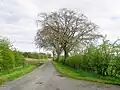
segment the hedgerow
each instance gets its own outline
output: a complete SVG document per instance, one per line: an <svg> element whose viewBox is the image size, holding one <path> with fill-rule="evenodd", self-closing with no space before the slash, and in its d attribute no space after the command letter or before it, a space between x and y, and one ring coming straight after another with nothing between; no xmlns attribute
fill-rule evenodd
<svg viewBox="0 0 120 90"><path fill-rule="evenodd" d="M67 65L76 69L80 69L86 71L87 71L103 76L116 76L120 75L120 45L118 44L111 44L108 40L104 40L101 45L95 46L97 45L90 45L84 52L77 54L74 55L69 57L65 63Z"/></svg>
<svg viewBox="0 0 120 90"><path fill-rule="evenodd" d="M22 54L18 51L15 49L14 50L9 40L5 38L1 37L0 38L0 69L1 73L3 71L10 71L8 70L13 69L20 66L24 66L24 58Z"/></svg>

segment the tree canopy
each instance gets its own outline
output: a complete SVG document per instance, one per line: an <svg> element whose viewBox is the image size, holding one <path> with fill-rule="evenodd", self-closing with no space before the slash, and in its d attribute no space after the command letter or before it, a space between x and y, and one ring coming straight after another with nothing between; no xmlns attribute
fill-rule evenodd
<svg viewBox="0 0 120 90"><path fill-rule="evenodd" d="M97 29L98 31L98 26L90 21L84 14L80 13L78 13L74 11L64 8L57 11L49 13L41 13L37 16L39 16L39 19L37 21L37 25L40 26L39 30L37 32L35 39L36 45L41 48L45 48L50 47L54 48L58 56L59 58L59 56L62 51L64 52L65 59L65 61L68 56L70 51L71 51L76 48L74 47L78 47L82 44L83 45L87 45L93 41L99 38L100 37L102 37L102 35L98 34Z"/></svg>

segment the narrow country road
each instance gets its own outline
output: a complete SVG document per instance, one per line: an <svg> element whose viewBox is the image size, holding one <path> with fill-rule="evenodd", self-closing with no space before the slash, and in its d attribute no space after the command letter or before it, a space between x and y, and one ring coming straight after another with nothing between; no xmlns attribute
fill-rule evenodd
<svg viewBox="0 0 120 90"><path fill-rule="evenodd" d="M49 60L48 62L47 62L43 65L36 69L30 73L19 78L15 80L7 82L4 84L0 86L0 90L120 90L120 86L110 85L105 84L101 84L97 83L97 84L94 82L85 81L81 80L75 80L70 78L64 77L58 73L56 71L54 67Z"/></svg>

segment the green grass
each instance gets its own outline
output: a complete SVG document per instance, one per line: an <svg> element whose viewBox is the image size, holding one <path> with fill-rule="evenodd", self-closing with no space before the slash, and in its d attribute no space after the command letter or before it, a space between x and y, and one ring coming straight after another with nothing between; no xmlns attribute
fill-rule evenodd
<svg viewBox="0 0 120 90"><path fill-rule="evenodd" d="M18 68L15 69L10 71L9 73L8 71L2 72L0 74L0 84L1 84L6 81L9 80L13 80L25 74L30 72L37 67L34 65L26 65L26 66Z"/></svg>
<svg viewBox="0 0 120 90"><path fill-rule="evenodd" d="M88 72L83 71L81 70L77 70L72 68L65 65L60 64L62 63L53 62L54 66L55 66L57 71L63 74L68 77L74 78L75 79L86 80L96 82L110 84L120 85L120 77L105 77L99 76L95 74Z"/></svg>

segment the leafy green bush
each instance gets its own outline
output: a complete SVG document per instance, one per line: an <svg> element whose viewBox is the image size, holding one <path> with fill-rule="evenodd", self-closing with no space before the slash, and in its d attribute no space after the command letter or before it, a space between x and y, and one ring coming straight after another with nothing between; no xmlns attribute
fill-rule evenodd
<svg viewBox="0 0 120 90"><path fill-rule="evenodd" d="M68 58L68 60L66 62L67 65L76 69L80 69L91 72L95 73L102 76L115 76L120 75L120 45L116 45L110 44L108 40L103 40L103 43L100 45L96 46L92 45L89 47L87 49L84 53L83 55L82 53L74 55Z"/></svg>
<svg viewBox="0 0 120 90"><path fill-rule="evenodd" d="M64 56L60 56L59 61L60 62L62 63L64 60ZM58 57L54 58L57 59L57 58ZM57 60L56 59L56 61L57 61Z"/></svg>
<svg viewBox="0 0 120 90"><path fill-rule="evenodd" d="M11 45L9 40L5 38L1 37L0 38L0 69L1 73L3 71L10 71L8 70L13 69L17 67L25 65L24 64L24 57L23 56L19 51L15 50L12 49L12 45Z"/></svg>
<svg viewBox="0 0 120 90"><path fill-rule="evenodd" d="M69 65L74 68L78 69L83 65L81 65L83 60L83 56L79 54L75 55L71 57L68 58L66 62L67 65Z"/></svg>
<svg viewBox="0 0 120 90"><path fill-rule="evenodd" d="M16 67L23 66L24 66L24 57L21 52L20 52L16 50L13 51L15 58L15 65Z"/></svg>
<svg viewBox="0 0 120 90"><path fill-rule="evenodd" d="M14 68L15 66L15 60L14 55L11 49L10 50L11 46L10 48L10 43L8 39L4 38L0 38L0 56L1 54L0 59L1 57L0 66L1 64L0 68L1 66L1 71L4 70L9 70L10 68Z"/></svg>
<svg viewBox="0 0 120 90"><path fill-rule="evenodd" d="M3 70L8 70L15 67L15 60L13 52L9 49L4 49L2 52L3 59L2 63L3 67Z"/></svg>

